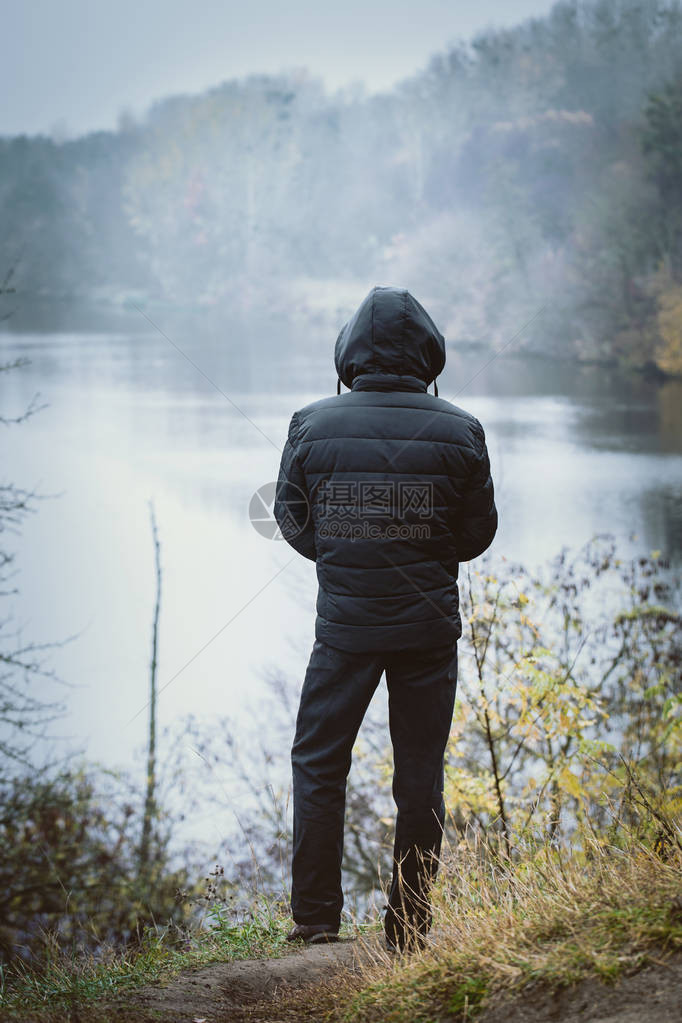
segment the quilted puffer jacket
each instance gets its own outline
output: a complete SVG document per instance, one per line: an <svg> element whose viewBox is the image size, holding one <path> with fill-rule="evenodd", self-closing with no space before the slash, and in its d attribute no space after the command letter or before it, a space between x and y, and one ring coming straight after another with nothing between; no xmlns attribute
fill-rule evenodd
<svg viewBox="0 0 682 1023"><path fill-rule="evenodd" d="M472 560L488 548L497 529L497 514L483 427L473 415L426 391L445 364L445 341L426 311L407 290L375 286L339 334L334 354L338 377L350 391L311 403L293 414L280 466L274 513L284 538L302 555L315 561L319 583L315 637L336 648L359 652L414 649L450 644L462 635L457 582L459 562Z"/></svg>

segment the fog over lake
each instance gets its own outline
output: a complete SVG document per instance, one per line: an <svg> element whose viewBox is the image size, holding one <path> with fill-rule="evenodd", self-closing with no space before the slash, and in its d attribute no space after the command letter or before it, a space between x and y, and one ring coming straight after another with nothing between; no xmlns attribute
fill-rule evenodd
<svg viewBox="0 0 682 1023"><path fill-rule="evenodd" d="M249 522L248 504L255 489L275 479L290 414L305 403L335 392L334 335L311 324L305 345L292 325L229 326L209 342L163 324L170 341L141 316L119 331L23 332L0 334L3 361L26 356L31 364L2 378L4 411L18 414L37 391L48 406L21 425L2 431L2 477L48 495L14 541L18 566L15 620L25 638L42 642L78 636L55 652L52 663L71 688L64 691L69 713L55 728L66 744L108 764L127 763L144 738L154 577L148 501L154 499L162 547L163 577L159 675L161 724L169 724L192 712L204 716L246 714L266 691L265 676L276 669L301 682L313 638L316 568L281 543L262 538ZM579 546L599 532L614 532L626 551L658 549L678 566L682 558L682 383L530 357L514 358L460 350L449 341L447 368L439 380L440 393L478 416L486 429L501 523L489 556L539 566L566 545Z"/></svg>

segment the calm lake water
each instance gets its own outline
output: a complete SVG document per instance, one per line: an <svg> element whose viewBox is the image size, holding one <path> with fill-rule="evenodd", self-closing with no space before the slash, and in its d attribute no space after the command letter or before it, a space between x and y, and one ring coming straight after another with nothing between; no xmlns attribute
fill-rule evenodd
<svg viewBox="0 0 682 1023"><path fill-rule="evenodd" d="M142 319L137 329L111 333L0 333L1 361L24 355L31 365L0 378L2 414L18 414L37 390L48 407L22 425L1 431L2 479L49 494L15 540L19 590L14 617L24 640L74 640L55 652L52 663L70 687L63 691L70 712L57 729L71 745L106 763L126 763L143 741L154 577L148 501L154 498L162 548L163 574L159 672L161 721L168 724L191 711L202 715L239 714L265 691L265 676L278 669L301 681L312 641L316 586L314 567L280 542L264 540L248 522L248 501L258 486L275 479L291 411L336 389L332 332L296 355L296 334L290 329L264 338L235 330L201 344L163 327L194 365ZM486 429L501 522L491 555L538 564L566 545L581 545L597 532L614 532L627 551L659 549L678 566L682 560L682 385L541 360L499 359L483 369L489 356L450 352L439 392L479 416Z"/></svg>

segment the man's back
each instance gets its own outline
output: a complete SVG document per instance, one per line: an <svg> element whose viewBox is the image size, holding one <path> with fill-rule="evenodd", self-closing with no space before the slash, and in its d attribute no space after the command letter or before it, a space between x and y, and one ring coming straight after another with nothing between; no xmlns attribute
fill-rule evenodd
<svg viewBox="0 0 682 1023"><path fill-rule="evenodd" d="M359 652L443 646L461 635L456 582L459 562L474 558L488 547L496 531L497 519L484 432L477 419L451 403L427 393L427 386L442 369L445 359L444 340L424 310L408 292L375 287L339 336L334 357L339 375L351 392L314 402L293 415L280 471L275 514L285 537L298 552L316 561L319 586L315 637L337 648Z"/></svg>
<svg viewBox="0 0 682 1023"><path fill-rule="evenodd" d="M457 585L458 564L483 552L494 536L498 520L483 429L473 416L426 392L445 364L445 341L422 306L404 289L374 288L338 336L335 352L336 372L351 392L311 404L293 414L280 468L274 511L284 537L300 553L316 561L319 587L315 638L302 689L291 756L293 784L292 913L295 923L288 940L336 940L343 906L342 865L346 780L359 727L383 674L386 678L394 769L392 791L397 807L393 874L384 923L388 948L402 949L421 943L430 926L429 889L437 870L444 822L444 758L454 706L457 680L457 640L461 633Z"/></svg>

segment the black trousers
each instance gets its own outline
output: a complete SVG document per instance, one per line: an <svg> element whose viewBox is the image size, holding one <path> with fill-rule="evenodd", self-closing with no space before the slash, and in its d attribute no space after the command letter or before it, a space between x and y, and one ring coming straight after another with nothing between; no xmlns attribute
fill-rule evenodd
<svg viewBox="0 0 682 1023"><path fill-rule="evenodd" d="M387 938L401 945L405 920L424 934L431 923L428 892L437 869L444 823L443 782L444 754L453 715L457 678L457 643L429 650L382 653L349 653L315 640L303 685L291 754L293 775L293 850L291 905L294 922L302 924L326 923L338 927L343 905L341 869L343 851L346 780L351 764L351 751L371 699L385 670L389 697L389 724L394 756L393 795L397 808L392 881L385 923Z"/></svg>

